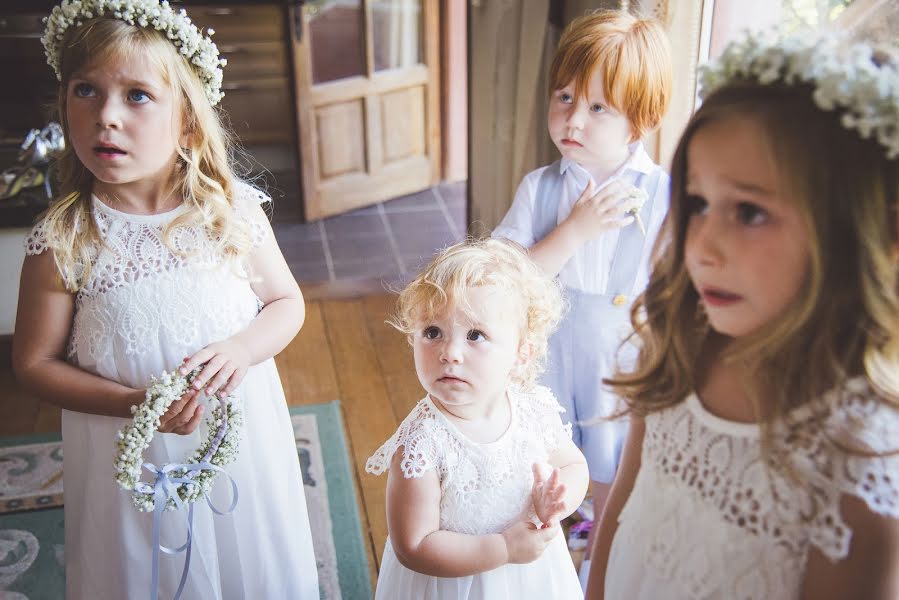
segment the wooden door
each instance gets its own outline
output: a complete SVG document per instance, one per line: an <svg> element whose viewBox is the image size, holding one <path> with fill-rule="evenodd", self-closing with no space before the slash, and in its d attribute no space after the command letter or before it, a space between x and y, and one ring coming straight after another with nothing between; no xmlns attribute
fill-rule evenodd
<svg viewBox="0 0 899 600"><path fill-rule="evenodd" d="M438 0L313 0L293 5L290 28L293 40L300 156L305 220L314 220L425 189L439 180L440 150Z"/></svg>

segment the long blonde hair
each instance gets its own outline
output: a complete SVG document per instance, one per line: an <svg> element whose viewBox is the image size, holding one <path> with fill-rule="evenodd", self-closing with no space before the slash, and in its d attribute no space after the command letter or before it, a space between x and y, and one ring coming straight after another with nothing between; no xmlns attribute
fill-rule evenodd
<svg viewBox="0 0 899 600"><path fill-rule="evenodd" d="M171 249L171 233L181 226L196 226L205 229L216 244L216 250L227 260L248 254L251 247L251 235L247 225L234 217L231 202L235 177L230 164L231 136L222 125L218 113L206 98L202 83L190 65L163 33L151 28L140 28L112 18L96 18L68 31L62 47L61 67L62 77L58 94L58 116L66 136L66 149L55 165L59 198L42 217L42 227L64 285L71 293L80 290L89 279L95 249L101 240L91 213L91 192L95 177L80 161L72 148L66 114L69 81L75 72L92 63L102 64L141 53L157 68L164 82L172 88L188 145L177 150L179 158L171 184L173 193L180 195L189 208L165 228L164 238Z"/></svg>
<svg viewBox="0 0 899 600"><path fill-rule="evenodd" d="M840 115L816 108L808 88L746 82L727 86L710 96L689 122L673 158L670 210L653 251L653 268L648 288L633 306L632 320L642 348L634 372L618 374L609 382L625 399L631 412L644 415L682 401L695 387L696 366L710 335L699 310L699 300L684 266L684 246L690 214L686 202L687 149L696 132L710 123L738 116L755 119L759 133L766 138L789 202L794 202L804 219L809 241L810 267L799 297L781 316L750 336L736 340L724 359L738 361L749 379L745 381L770 443L770 425L798 406L814 403L824 392L855 376L864 376L886 402L899 402L899 261L897 257L897 200L899 196L899 161L887 159L880 145L840 126Z"/></svg>

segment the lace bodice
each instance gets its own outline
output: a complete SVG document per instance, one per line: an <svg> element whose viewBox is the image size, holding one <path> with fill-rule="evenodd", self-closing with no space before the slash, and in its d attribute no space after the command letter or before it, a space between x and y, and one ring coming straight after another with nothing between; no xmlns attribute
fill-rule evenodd
<svg viewBox="0 0 899 600"><path fill-rule="evenodd" d="M549 390L538 386L532 393L509 389L512 418L510 426L500 439L488 444L475 443L463 435L434 405L429 396L422 399L404 420L395 434L367 461L366 471L378 475L387 470L396 451L402 446L402 471L406 478L420 477L430 469L436 469L441 486L440 529L475 535L501 532L514 522L527 508L533 483L532 463L544 463L561 442L571 438L571 424L563 425L560 414L563 410Z"/></svg>
<svg viewBox="0 0 899 600"><path fill-rule="evenodd" d="M673 408L647 415L640 470L631 495L621 513L608 570L607 597L651 598L656 588L669 590L669 598L748 598L769 599L798 597L807 553L813 545L834 562L846 558L852 533L840 515L840 500L845 493L863 499L872 511L899 519L899 455L871 456L895 450L899 441L899 409L879 402L864 379L856 379L825 397L826 413L814 415L808 407L793 414L795 428L776 427L775 435L791 449L787 460L796 480L782 469L767 468L761 451L759 426L721 420L705 410L695 394Z"/></svg>
<svg viewBox="0 0 899 600"><path fill-rule="evenodd" d="M189 208L184 205L165 213L153 215L136 215L115 210L93 196L92 215L103 243L90 251L92 266L88 280L75 297L75 314L69 339L68 355L71 362L107 378L136 387L146 386L150 375L174 368L183 359L213 341L223 339L244 328L260 309L259 302L252 290L243 264L221 260L210 234L196 227L180 227L173 231L170 247L165 244L163 233L166 226ZM269 231L253 207L269 198L245 183L236 183L233 203L234 216L249 223L254 245L259 246ZM39 254L49 249L42 225L38 223L25 240L26 254Z"/></svg>

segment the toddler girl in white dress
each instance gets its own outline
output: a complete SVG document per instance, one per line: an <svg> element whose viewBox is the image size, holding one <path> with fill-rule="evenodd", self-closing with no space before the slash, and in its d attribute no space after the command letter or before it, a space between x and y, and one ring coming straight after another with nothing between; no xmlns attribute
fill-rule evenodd
<svg viewBox="0 0 899 600"><path fill-rule="evenodd" d="M375 597L387 600L435 600L515 598L579 599L583 595L558 522L580 505L588 480L585 459L571 440L571 428L560 419L561 408L547 388L533 385L546 351L547 337L559 319L562 304L559 287L538 268L517 244L502 239L458 244L443 251L400 295L394 326L410 335L418 378L428 393L415 407L396 432L367 462L366 470L377 475L388 469L387 516L389 531Z"/></svg>

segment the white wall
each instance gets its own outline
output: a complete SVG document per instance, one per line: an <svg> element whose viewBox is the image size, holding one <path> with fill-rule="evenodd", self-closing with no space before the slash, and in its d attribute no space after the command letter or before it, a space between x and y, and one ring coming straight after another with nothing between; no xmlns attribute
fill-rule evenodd
<svg viewBox="0 0 899 600"><path fill-rule="evenodd" d="M13 333L15 320L19 287L20 272L24 256L23 242L29 230L25 229L0 229L0 283L0 325L0 335L9 335Z"/></svg>

